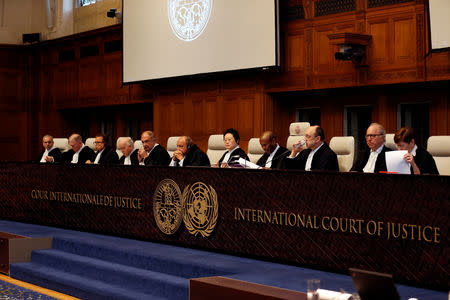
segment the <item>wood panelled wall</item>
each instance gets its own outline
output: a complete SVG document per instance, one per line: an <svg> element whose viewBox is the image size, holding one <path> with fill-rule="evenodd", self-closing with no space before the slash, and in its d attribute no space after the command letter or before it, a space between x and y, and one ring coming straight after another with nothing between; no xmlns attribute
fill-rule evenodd
<svg viewBox="0 0 450 300"><path fill-rule="evenodd" d="M115 126L114 139L125 134L126 120L139 118L141 130L152 129L157 133L163 146L169 136L188 134L201 147L206 150L209 135L223 132L229 126L239 130L242 140L241 146L245 149L250 138L259 136L263 130L273 129L279 136L281 144L285 144L289 123L295 120L295 108L320 107L321 119L328 141L331 137L343 134L343 108L352 105L372 105L372 119L384 124L389 133L397 129L397 104L427 102L430 106L430 135L450 134L450 52L428 54L425 5L423 0L416 0L370 8L365 0L355 0L355 10L315 17L315 0L281 0L281 67L277 70L234 72L154 81L122 86L122 50L117 48L122 38L121 24L30 46L0 46L0 160L27 160L33 158L40 148L40 137L47 132L57 137L66 136L86 125L91 136L100 130L99 119L110 118ZM328 35L343 32L371 35L372 39L367 49L366 65L356 66L352 62L335 60L334 55L338 48L330 43ZM287 11L297 11L293 18Z"/></svg>

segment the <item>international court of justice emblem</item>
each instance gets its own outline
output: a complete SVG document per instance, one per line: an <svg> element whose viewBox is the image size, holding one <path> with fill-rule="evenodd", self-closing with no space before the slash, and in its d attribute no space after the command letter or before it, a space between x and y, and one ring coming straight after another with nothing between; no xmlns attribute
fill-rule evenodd
<svg viewBox="0 0 450 300"><path fill-rule="evenodd" d="M197 182L185 188L183 193L184 207L185 205L183 219L188 232L196 236L199 234L204 237L208 237L212 232L217 224L218 214L218 204L217 195L214 189L210 185L209 187L203 183Z"/></svg>
<svg viewBox="0 0 450 300"><path fill-rule="evenodd" d="M181 197L181 192L177 184L172 179L163 179L158 185L153 197L153 207L154 217L157 225L162 232L168 235L174 234L178 229L181 224L183 216L183 201Z"/></svg>
<svg viewBox="0 0 450 300"><path fill-rule="evenodd" d="M183 41L192 41L199 37L203 32L207 25L211 14L213 0L168 0L168 16L170 25L175 36Z"/></svg>

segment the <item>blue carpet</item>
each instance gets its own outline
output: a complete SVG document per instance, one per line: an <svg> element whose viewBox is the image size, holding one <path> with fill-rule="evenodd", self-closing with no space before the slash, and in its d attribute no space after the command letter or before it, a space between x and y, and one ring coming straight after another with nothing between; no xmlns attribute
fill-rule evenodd
<svg viewBox="0 0 450 300"><path fill-rule="evenodd" d="M81 298L86 299L188 299L189 278L212 276L221 276L305 292L307 279L316 278L321 280L321 288L333 290L344 290L351 293L355 291L350 276L274 263L173 246L63 229L0 220L0 231L33 237L53 236L53 249L33 251L31 263L20 263L11 265L11 276L15 278ZM396 285L402 299L415 297L421 300L448 300L448 293L400 285Z"/></svg>
<svg viewBox="0 0 450 300"><path fill-rule="evenodd" d="M0 280L0 299L24 299L31 300L35 299L44 300L57 300L56 298L31 290L22 287L2 280Z"/></svg>

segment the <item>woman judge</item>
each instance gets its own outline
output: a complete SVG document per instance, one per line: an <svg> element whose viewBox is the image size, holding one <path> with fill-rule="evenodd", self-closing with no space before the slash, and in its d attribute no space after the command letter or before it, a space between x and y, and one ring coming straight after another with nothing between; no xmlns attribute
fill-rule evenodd
<svg viewBox="0 0 450 300"><path fill-rule="evenodd" d="M223 155L218 162L217 167L229 167L228 163L240 159L238 158L243 158L249 161L247 154L239 147L239 143L240 139L238 131L232 128L228 128L223 134L225 147L227 150Z"/></svg>
<svg viewBox="0 0 450 300"><path fill-rule="evenodd" d="M418 147L415 143L415 139L414 130L409 127L403 127L396 132L394 136L394 141L397 146L397 150L408 150L404 157L406 161L411 165L411 174L439 174L434 160L430 153L423 149Z"/></svg>

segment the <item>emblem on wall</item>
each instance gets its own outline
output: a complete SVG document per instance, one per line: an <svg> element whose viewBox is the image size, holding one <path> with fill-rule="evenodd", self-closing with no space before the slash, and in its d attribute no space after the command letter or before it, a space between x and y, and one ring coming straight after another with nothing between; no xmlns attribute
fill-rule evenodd
<svg viewBox="0 0 450 300"><path fill-rule="evenodd" d="M217 224L218 214L218 204L217 195L215 191L212 187L200 182L199 182L186 186L183 193L184 206L184 212L183 219L186 227L190 233L196 236L199 234L204 237L208 237L212 232Z"/></svg>
<svg viewBox="0 0 450 300"><path fill-rule="evenodd" d="M153 207L154 217L157 225L162 232L168 235L174 234L178 229L181 224L183 216L183 200L181 196L181 192L177 184L172 179L163 179L158 185L153 198Z"/></svg>
<svg viewBox="0 0 450 300"><path fill-rule="evenodd" d="M182 41L192 41L199 37L203 32L207 25L211 14L213 0L168 0L168 16L170 25L174 34Z"/></svg>

